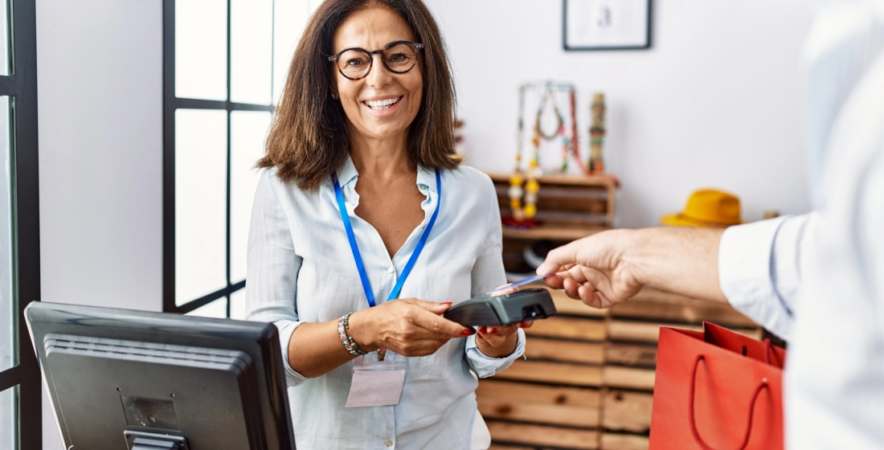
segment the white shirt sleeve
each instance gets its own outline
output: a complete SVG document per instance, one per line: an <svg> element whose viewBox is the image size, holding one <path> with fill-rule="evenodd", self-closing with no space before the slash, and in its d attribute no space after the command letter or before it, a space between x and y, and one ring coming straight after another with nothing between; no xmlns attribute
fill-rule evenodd
<svg viewBox="0 0 884 450"><path fill-rule="evenodd" d="M307 378L292 369L288 359L289 342L294 331L300 324L296 303L297 293L297 279L302 259L296 255L289 225L273 190L270 171L265 171L261 176L254 200L248 240L246 298L246 316L248 320L274 323L278 329L288 386L294 386L304 382Z"/></svg>
<svg viewBox="0 0 884 450"><path fill-rule="evenodd" d="M791 216L728 228L723 234L719 249L719 275L721 288L731 305L767 329L786 340L790 339L795 310L799 307L798 297L807 246L812 244L811 237L817 220L815 213L798 216Z"/></svg>
<svg viewBox="0 0 884 450"><path fill-rule="evenodd" d="M496 200L496 193L493 183L486 177L487 185L485 191L485 196L490 199L487 227L488 231L485 241L486 245L482 250L474 265L471 275L471 297L482 295L506 283L506 278L502 258L502 228L499 209ZM491 358L481 353L476 344L476 335L470 336L466 339L465 351L467 362L480 378L489 377L509 367L513 361L524 354L526 340L524 331L519 329L516 349L508 356L500 358Z"/></svg>

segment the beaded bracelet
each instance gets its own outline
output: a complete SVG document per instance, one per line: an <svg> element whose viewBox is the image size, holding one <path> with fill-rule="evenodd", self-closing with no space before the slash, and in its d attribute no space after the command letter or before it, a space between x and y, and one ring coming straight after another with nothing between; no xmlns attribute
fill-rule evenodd
<svg viewBox="0 0 884 450"><path fill-rule="evenodd" d="M356 356L366 355L367 353L359 348L358 344L348 335L349 327L348 319L353 313L351 312L341 317L338 322L338 331L341 341L345 348L351 355Z"/></svg>

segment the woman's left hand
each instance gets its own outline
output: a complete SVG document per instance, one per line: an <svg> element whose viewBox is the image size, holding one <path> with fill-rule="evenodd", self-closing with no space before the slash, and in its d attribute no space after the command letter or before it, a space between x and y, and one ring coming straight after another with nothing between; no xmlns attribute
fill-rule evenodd
<svg viewBox="0 0 884 450"><path fill-rule="evenodd" d="M532 326L533 320L502 327L500 326L480 326L477 330L476 341L478 349L485 355L491 357L504 357L510 355L516 348L518 336L516 332L521 328L528 328Z"/></svg>
<svg viewBox="0 0 884 450"><path fill-rule="evenodd" d="M530 328L533 324L532 320L506 326L481 326L477 328L476 344L479 349L484 355L497 358L508 356L515 350L518 338L517 333L518 329L523 328ZM497 296L509 294L516 292L519 288L512 288L510 289L497 291L491 296Z"/></svg>

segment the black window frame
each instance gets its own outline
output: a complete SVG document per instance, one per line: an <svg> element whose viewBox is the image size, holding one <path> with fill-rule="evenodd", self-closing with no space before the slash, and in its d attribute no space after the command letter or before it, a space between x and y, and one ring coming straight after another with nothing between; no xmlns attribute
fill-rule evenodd
<svg viewBox="0 0 884 450"><path fill-rule="evenodd" d="M40 300L39 186L38 151L36 23L35 0L10 0L8 13L9 35L10 76L0 76L0 96L10 96L11 188L10 205L12 212L12 280L15 318L13 322L15 337L14 350L18 364L0 373L0 391L17 388L17 430L18 450L42 450L42 377L24 318L24 310L31 302Z"/></svg>
<svg viewBox="0 0 884 450"><path fill-rule="evenodd" d="M246 280L231 280L231 111L264 111L273 113L276 105L266 104L235 103L231 101L231 0L226 0L227 12L227 60L226 64L227 80L227 101L182 98L175 96L175 0L163 0L163 311L186 314L222 298L226 298L226 318L231 316L231 294L244 288ZM176 285L175 181L175 113L176 109L198 109L227 111L227 141L226 156L227 160L226 187L226 287L196 299L191 299L177 306L175 289ZM273 88L273 53L271 49L271 95ZM273 17L271 26L276 23Z"/></svg>

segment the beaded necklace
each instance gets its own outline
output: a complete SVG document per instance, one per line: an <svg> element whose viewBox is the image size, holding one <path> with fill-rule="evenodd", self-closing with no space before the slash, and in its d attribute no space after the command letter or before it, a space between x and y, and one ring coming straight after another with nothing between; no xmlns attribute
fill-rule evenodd
<svg viewBox="0 0 884 450"><path fill-rule="evenodd" d="M569 151L575 153L580 152L576 146L576 123L574 103L574 89L570 86L555 86L551 83L545 83L542 87L543 93L537 109L531 142L534 150L526 176L524 176L521 169L523 148L524 130L524 98L529 89L541 87L537 85L525 85L520 88L518 138L517 143L516 166L514 171L510 178L510 187L508 191L513 217L518 221L533 218L537 213L536 202L540 186L537 178L541 170L540 165L540 150L542 140L551 141L560 138L562 146L562 155L561 172L566 173L569 166ZM559 108L556 93L563 90L568 94L571 120L571 127L570 132L566 131L564 116ZM548 102L552 102L553 110L556 120L556 127L555 132L548 134L542 129L542 118ZM523 195L525 205L522 207ZM521 184L525 182L524 190Z"/></svg>

